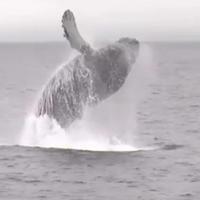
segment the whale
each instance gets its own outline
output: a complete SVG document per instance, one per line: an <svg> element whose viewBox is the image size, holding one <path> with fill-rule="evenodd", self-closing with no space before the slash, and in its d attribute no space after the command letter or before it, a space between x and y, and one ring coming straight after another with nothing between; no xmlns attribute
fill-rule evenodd
<svg viewBox="0 0 200 200"><path fill-rule="evenodd" d="M139 50L139 42L134 38L124 37L102 48L98 49L92 48L90 44L83 39L78 30L74 15L71 10L66 10L62 17L62 26L64 30L64 35L71 47L78 52L77 56L66 64L63 64L52 76L43 89L37 103L35 111L35 115L39 117L40 116L46 115L56 120L61 127L68 128L76 119L81 119L84 113L84 109L88 106L95 106L117 92L123 85L137 58Z"/></svg>

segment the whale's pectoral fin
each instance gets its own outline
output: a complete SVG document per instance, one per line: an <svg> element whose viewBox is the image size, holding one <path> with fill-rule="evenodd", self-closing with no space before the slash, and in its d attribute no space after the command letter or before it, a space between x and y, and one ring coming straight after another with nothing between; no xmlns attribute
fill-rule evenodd
<svg viewBox="0 0 200 200"><path fill-rule="evenodd" d="M85 49L89 49L90 47L88 43L82 38L77 28L75 20L73 13L69 10L68 10L64 12L62 19L62 26L64 29L64 35L68 40L72 48L76 49L77 50L82 53L84 53Z"/></svg>

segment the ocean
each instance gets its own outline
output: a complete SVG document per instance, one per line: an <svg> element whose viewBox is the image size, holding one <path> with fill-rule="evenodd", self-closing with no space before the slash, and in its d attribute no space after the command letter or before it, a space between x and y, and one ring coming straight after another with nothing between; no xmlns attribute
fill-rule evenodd
<svg viewBox="0 0 200 200"><path fill-rule="evenodd" d="M51 42L49 43L0 43L0 168L0 199L5 200L51 199L84 200L98 200L103 199L128 200L132 199L145 200L196 200L200 198L200 154L199 145L200 137L199 133L200 127L200 93L199 89L200 81L200 43L191 42L183 43L174 42L170 43L158 42L144 44L141 49L138 61L133 68L123 87L114 95L95 107L87 108L83 118L74 123L70 129L63 132L57 125L45 118L37 119L32 115L35 104L42 88L58 67L73 57L76 53L71 51L66 43Z"/></svg>

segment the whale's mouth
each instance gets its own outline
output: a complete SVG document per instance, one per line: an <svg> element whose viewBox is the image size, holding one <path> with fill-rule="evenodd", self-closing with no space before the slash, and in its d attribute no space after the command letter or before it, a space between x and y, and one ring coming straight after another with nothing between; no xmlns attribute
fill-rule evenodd
<svg viewBox="0 0 200 200"><path fill-rule="evenodd" d="M139 41L135 39L129 38L122 38L118 40L118 42L125 45L129 48L136 53L135 56L138 56L139 52Z"/></svg>
<svg viewBox="0 0 200 200"><path fill-rule="evenodd" d="M135 39L129 38L125 37L127 38L122 38L117 41L118 42L124 46L125 48L126 55L128 63L130 63L130 65L131 65L136 62L136 60L139 54L139 49L140 45L139 41Z"/></svg>

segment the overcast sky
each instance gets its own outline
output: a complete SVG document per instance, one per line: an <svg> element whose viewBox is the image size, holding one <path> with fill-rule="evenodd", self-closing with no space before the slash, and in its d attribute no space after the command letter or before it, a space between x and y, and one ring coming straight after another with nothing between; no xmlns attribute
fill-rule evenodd
<svg viewBox="0 0 200 200"><path fill-rule="evenodd" d="M63 13L66 9L70 9L74 12L80 32L82 33L83 37L90 41L107 41L114 40L120 37L125 36L134 37L140 40L152 40L200 40L200 0L0 0L0 41L60 41L64 40L61 25L61 18Z"/></svg>

